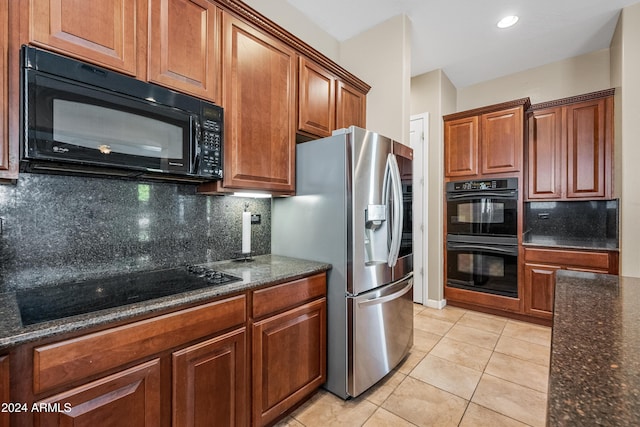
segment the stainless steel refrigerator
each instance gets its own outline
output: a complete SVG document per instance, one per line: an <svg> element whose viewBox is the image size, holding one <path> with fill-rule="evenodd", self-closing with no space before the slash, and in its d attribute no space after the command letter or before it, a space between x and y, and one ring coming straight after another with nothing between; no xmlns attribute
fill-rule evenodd
<svg viewBox="0 0 640 427"><path fill-rule="evenodd" d="M296 197L273 199L271 253L332 263L332 269L328 272L327 377L325 388L343 398L358 396L391 371L407 354L413 344L412 199L412 150L402 144L370 131L353 126L336 132L330 137L303 143L297 146Z"/></svg>

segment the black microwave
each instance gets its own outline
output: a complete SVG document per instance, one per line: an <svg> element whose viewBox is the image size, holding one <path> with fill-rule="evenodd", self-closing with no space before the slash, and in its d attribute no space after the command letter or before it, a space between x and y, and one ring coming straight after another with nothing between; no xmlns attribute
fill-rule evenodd
<svg viewBox="0 0 640 427"><path fill-rule="evenodd" d="M33 47L23 46L21 52L21 170L32 172L82 173L129 177L156 178L200 182L223 178L223 110L220 106L112 71Z"/></svg>

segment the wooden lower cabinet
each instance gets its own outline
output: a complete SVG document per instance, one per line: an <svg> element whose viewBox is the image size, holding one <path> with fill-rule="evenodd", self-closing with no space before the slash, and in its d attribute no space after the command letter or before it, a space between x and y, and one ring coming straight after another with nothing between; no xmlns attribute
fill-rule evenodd
<svg viewBox="0 0 640 427"><path fill-rule="evenodd" d="M43 408L43 412L34 412L34 419L35 425L41 427L86 427L126 425L133 427L152 427L160 425L160 408L161 404L160 391L160 359L155 359L126 370L37 402L36 405ZM57 411L50 411L53 407Z"/></svg>
<svg viewBox="0 0 640 427"><path fill-rule="evenodd" d="M263 287L192 307L105 329L91 331L58 339L26 344L11 350L12 363L10 372L9 355L0 356L0 397L3 402L25 402L29 410L19 414L0 413L0 427L113 427L117 426L152 427L249 426L271 424L314 392L326 380L326 274L322 273L275 285ZM44 408L41 412L31 410L32 405ZM9 374L12 380L10 396Z"/></svg>
<svg viewBox="0 0 640 427"><path fill-rule="evenodd" d="M253 377L253 426L265 425L273 421L318 388L326 380L326 299L323 298L253 324L253 355L252 359Z"/></svg>
<svg viewBox="0 0 640 427"><path fill-rule="evenodd" d="M525 312L530 315L546 319L552 319L553 313L554 292L555 284L555 272L562 267L556 266L529 264L525 264L525 277L524 294Z"/></svg>
<svg viewBox="0 0 640 427"><path fill-rule="evenodd" d="M9 355L5 356L0 356L0 404L5 403L11 402L9 390L10 384ZM9 412L2 411L0 414L0 427L9 427Z"/></svg>
<svg viewBox="0 0 640 427"><path fill-rule="evenodd" d="M525 248L524 253L525 262L524 267L524 284L523 288L524 310L526 315L548 320L553 319L553 309L556 272L561 269L607 274L618 274L618 253L605 251L586 251L551 249L533 248Z"/></svg>
<svg viewBox="0 0 640 427"><path fill-rule="evenodd" d="M252 426L259 426L271 424L317 389L326 379L326 274L323 273L279 285L254 291L251 298L252 302L251 314L252 320Z"/></svg>
<svg viewBox="0 0 640 427"><path fill-rule="evenodd" d="M189 347L172 354L172 411L173 427L187 427L212 425L231 426L246 426L249 406L247 400L245 357L246 336L245 327L232 332Z"/></svg>

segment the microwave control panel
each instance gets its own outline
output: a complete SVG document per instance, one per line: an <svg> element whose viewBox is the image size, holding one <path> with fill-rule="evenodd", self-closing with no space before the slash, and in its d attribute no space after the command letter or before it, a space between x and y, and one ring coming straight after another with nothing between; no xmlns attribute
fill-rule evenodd
<svg viewBox="0 0 640 427"><path fill-rule="evenodd" d="M202 134L201 139L201 155L198 174L204 176L220 179L223 177L222 170L222 122L215 120L208 119L203 121L201 130Z"/></svg>

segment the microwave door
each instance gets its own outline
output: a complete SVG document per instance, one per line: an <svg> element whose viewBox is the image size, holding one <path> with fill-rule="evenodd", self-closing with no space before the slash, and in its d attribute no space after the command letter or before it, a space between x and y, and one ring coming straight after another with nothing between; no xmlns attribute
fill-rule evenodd
<svg viewBox="0 0 640 427"><path fill-rule="evenodd" d="M184 173L190 171L190 157L191 115L176 109L111 94L107 91L71 83L59 78L55 78L33 71L27 71L28 99L25 132L25 157L33 159L47 159L101 166L110 166L151 171L180 172Z"/></svg>

